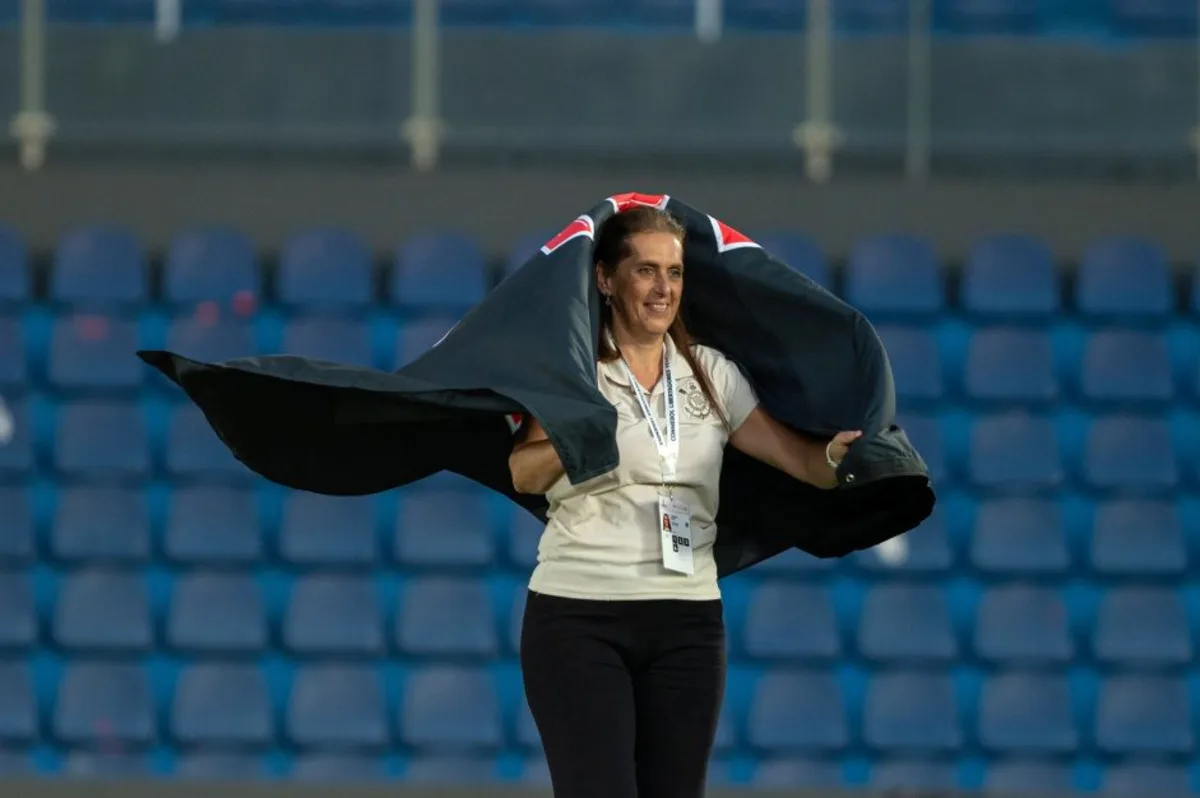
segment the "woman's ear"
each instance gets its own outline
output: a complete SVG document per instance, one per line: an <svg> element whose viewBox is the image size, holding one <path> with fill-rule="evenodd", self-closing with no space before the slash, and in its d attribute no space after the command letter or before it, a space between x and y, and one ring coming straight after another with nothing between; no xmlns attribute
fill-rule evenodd
<svg viewBox="0 0 1200 798"><path fill-rule="evenodd" d="M598 263L595 268L596 281L599 291L604 295L610 295L612 290L611 283L603 268L602 264Z"/></svg>

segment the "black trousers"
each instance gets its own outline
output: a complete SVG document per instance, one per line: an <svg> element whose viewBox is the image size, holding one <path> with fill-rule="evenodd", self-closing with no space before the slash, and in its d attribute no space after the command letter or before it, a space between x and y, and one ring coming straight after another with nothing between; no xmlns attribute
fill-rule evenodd
<svg viewBox="0 0 1200 798"><path fill-rule="evenodd" d="M725 687L726 661L725 632L721 600L589 601L529 593L524 614L520 650L526 696L545 749L555 798L702 798Z"/></svg>

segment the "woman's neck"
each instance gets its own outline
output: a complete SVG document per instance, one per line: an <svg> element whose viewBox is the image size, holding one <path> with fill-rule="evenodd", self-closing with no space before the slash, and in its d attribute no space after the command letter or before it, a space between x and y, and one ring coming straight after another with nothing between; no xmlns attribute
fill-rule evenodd
<svg viewBox="0 0 1200 798"><path fill-rule="evenodd" d="M620 353L628 363L638 381L647 389L652 388L660 378L665 344L665 335L648 335L639 336L634 334L615 319L612 328L613 339Z"/></svg>

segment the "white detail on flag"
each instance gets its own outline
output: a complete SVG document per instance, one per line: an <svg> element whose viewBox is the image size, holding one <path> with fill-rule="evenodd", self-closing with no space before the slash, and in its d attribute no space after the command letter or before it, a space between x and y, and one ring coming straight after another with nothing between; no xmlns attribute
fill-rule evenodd
<svg viewBox="0 0 1200 798"><path fill-rule="evenodd" d="M730 243L726 243L720 224L717 219L709 215L708 217L713 230L714 238L719 253L744 248L761 248L760 245L752 241L741 241Z"/></svg>

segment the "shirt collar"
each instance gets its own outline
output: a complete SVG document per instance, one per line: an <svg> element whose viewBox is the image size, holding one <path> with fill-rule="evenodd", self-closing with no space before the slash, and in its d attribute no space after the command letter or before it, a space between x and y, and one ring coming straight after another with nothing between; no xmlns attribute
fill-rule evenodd
<svg viewBox="0 0 1200 798"><path fill-rule="evenodd" d="M693 376L693 372L687 360L680 353L670 335L665 335L665 345L672 368L674 377L677 383L684 378ZM600 362L598 366L601 373L609 382L623 387L632 390L632 385L620 357L607 362ZM663 389L663 381L661 378L650 395L657 395Z"/></svg>

